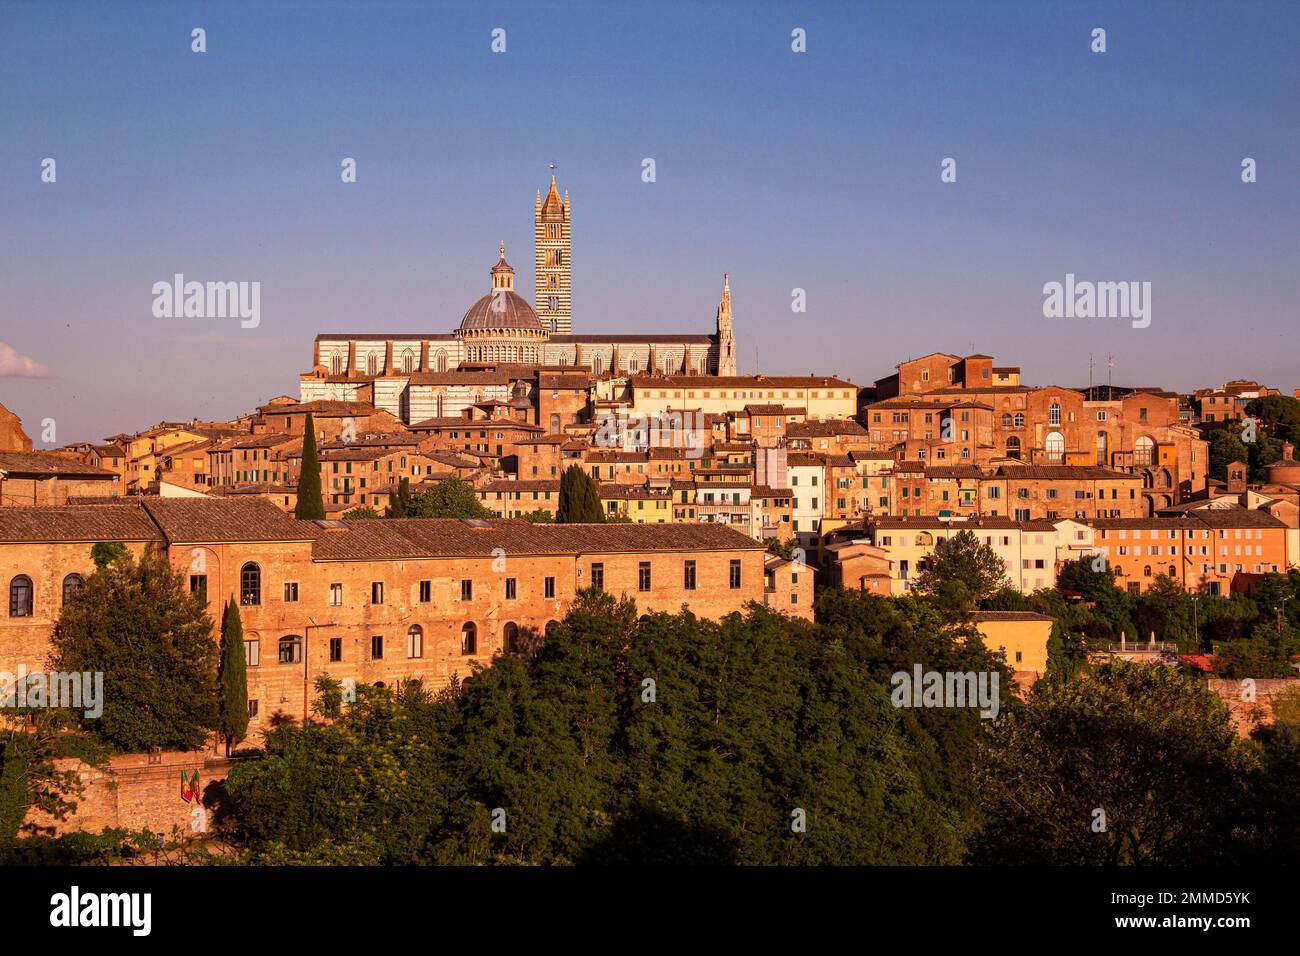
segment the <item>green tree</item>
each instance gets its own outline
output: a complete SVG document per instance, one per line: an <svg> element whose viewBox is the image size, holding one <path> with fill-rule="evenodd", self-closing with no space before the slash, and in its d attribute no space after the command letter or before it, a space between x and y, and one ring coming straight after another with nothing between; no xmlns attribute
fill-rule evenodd
<svg viewBox="0 0 1300 956"><path fill-rule="evenodd" d="M404 516L412 518L444 518L477 519L493 517L493 513L480 503L473 488L456 476L447 476L433 486L411 497L410 502L405 509Z"/></svg>
<svg viewBox="0 0 1300 956"><path fill-rule="evenodd" d="M543 509L538 509L519 516L523 521L536 524L545 524L554 523L555 519L552 513Z"/></svg>
<svg viewBox="0 0 1300 956"><path fill-rule="evenodd" d="M917 576L914 587L919 593L940 598L946 605L960 605L981 601L1010 586L1004 561L991 546L983 543L970 530L962 530L936 546L927 561L925 569Z"/></svg>
<svg viewBox="0 0 1300 956"><path fill-rule="evenodd" d="M295 517L302 519L324 519L325 511L321 484L320 467L317 449L313 415L309 411L305 417L301 466L297 489L297 501L295 509Z"/></svg>
<svg viewBox="0 0 1300 956"><path fill-rule="evenodd" d="M52 821L64 820L75 808L83 787L75 768L60 769L55 762L58 758L76 756L91 764L101 764L104 756L68 733L76 724L76 717L67 710L46 708L22 708L0 718L0 863L10 863L21 836L38 834L51 828L26 821L31 810L40 810Z"/></svg>
<svg viewBox="0 0 1300 956"><path fill-rule="evenodd" d="M219 731L225 739L226 753L228 757L233 742L242 739L246 734L249 721L245 648L240 611L232 595L225 609L221 628L220 667L218 676L221 694Z"/></svg>
<svg viewBox="0 0 1300 956"><path fill-rule="evenodd" d="M1234 428L1227 427L1214 429L1209 435L1209 477L1222 481L1227 481L1227 466L1235 461L1249 463L1250 453Z"/></svg>
<svg viewBox="0 0 1300 956"><path fill-rule="evenodd" d="M591 477L577 465L571 465L561 474L558 508L556 518L557 523L603 523L605 519L597 487Z"/></svg>
<svg viewBox="0 0 1300 956"><path fill-rule="evenodd" d="M359 506L349 510L342 515L342 518L346 520L368 520L377 519L380 517L377 511L373 508L369 506Z"/></svg>
<svg viewBox="0 0 1300 956"><path fill-rule="evenodd" d="M1236 736L1224 703L1200 682L1171 668L1118 661L1097 666L1088 679L1068 682L1039 681L1024 705L999 717L983 744L975 775L987 823L973 857L980 863L1128 865L1225 862L1237 854L1245 801L1244 785L1255 764L1254 751Z"/></svg>
<svg viewBox="0 0 1300 956"><path fill-rule="evenodd" d="M411 506L409 477L400 478L397 493L390 492L389 495L387 512L386 516L392 518L399 518L406 517Z"/></svg>
<svg viewBox="0 0 1300 956"><path fill-rule="evenodd" d="M203 744L207 732L219 727L217 680L218 649L203 599L187 592L180 575L160 552L148 551L137 561L128 555L100 569L88 577L76 599L64 604L51 641L57 670L104 673L103 715L85 724L109 745L125 752L140 752L152 747L197 748Z"/></svg>
<svg viewBox="0 0 1300 956"><path fill-rule="evenodd" d="M91 558L97 568L101 568L118 559L128 554L126 546L121 542L98 542L91 548Z"/></svg>

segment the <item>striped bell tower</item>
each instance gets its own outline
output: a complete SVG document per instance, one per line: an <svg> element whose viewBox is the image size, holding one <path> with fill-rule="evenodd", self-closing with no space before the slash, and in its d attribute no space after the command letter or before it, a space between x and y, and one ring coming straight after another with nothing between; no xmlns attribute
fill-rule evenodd
<svg viewBox="0 0 1300 956"><path fill-rule="evenodd" d="M558 193L553 173L545 200L538 190L535 208L535 310L539 319L547 330L559 334L570 334L572 330L571 287L571 237L570 204L567 190L562 201Z"/></svg>

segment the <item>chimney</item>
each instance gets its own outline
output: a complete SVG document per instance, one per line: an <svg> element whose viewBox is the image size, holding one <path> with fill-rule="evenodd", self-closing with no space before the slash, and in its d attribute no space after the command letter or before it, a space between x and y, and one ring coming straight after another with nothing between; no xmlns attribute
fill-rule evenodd
<svg viewBox="0 0 1300 956"><path fill-rule="evenodd" d="M1283 460L1289 462L1293 460L1294 456L1294 446L1292 443L1288 442L1283 444Z"/></svg>

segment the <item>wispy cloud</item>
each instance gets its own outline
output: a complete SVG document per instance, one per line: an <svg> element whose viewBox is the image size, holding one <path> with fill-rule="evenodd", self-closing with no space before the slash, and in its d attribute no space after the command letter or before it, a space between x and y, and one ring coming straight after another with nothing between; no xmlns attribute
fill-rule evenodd
<svg viewBox="0 0 1300 956"><path fill-rule="evenodd" d="M22 355L6 343L0 341L0 377L45 378L51 375L49 369L41 363Z"/></svg>

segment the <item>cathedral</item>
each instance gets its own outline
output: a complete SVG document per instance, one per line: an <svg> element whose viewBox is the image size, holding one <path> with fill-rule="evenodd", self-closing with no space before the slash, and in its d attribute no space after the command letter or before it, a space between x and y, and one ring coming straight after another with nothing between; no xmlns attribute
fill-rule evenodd
<svg viewBox="0 0 1300 956"><path fill-rule="evenodd" d="M407 421L419 420L411 388L434 386L450 387L458 378L450 372L490 372L492 366L513 365L586 368L595 377L615 378L641 374L736 375L736 354L729 284L725 277L714 333L577 334L573 330L572 308L571 207L567 191L561 199L553 176L545 198L538 190L534 209L535 267L534 299L532 306L515 288L515 274L502 243L497 262L491 267L488 291L468 308L456 329L449 333L350 333L317 335L312 369L300 377L301 401L328 400L369 401Z"/></svg>

